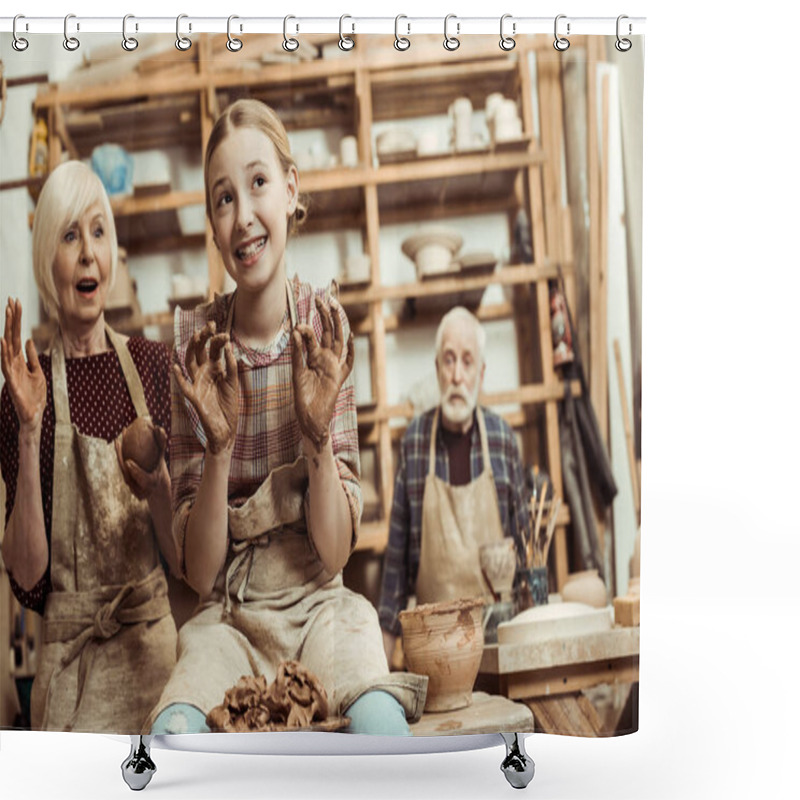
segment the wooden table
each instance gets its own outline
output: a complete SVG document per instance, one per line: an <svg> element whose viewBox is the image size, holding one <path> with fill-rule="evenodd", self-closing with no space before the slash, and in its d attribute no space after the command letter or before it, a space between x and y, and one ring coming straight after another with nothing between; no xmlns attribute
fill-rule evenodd
<svg viewBox="0 0 800 800"><path fill-rule="evenodd" d="M534 728L533 714L527 704L515 702L501 695L492 695L482 692L474 692L471 705L454 711L432 712L424 713L420 720L410 726L412 735L417 736L480 734L515 732L533 732Z"/></svg>
<svg viewBox="0 0 800 800"><path fill-rule="evenodd" d="M597 712L581 691L602 684L632 684L638 682L640 627L615 627L608 631L554 638L529 644L489 645L485 647L480 670L481 675L499 679L499 691L511 700L522 700L533 712L539 730L555 733L590 736L605 735Z"/></svg>

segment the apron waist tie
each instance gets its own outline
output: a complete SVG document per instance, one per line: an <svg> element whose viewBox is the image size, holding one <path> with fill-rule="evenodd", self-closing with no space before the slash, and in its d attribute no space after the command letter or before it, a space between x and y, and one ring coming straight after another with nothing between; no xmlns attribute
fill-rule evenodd
<svg viewBox="0 0 800 800"><path fill-rule="evenodd" d="M229 616L232 607L231 594L231 584L243 569L244 571L239 580L234 596L238 603L243 603L253 564L255 547L269 547L273 533L272 530L253 538L240 540L231 540L230 547L233 556L226 571L224 590L224 615Z"/></svg>
<svg viewBox="0 0 800 800"><path fill-rule="evenodd" d="M159 566L142 580L129 582L118 589L107 602L102 601L117 587L109 587L99 592L53 592L48 598L48 611L57 615L64 604L66 613L78 606L77 613L70 618L45 620L43 634L46 643L71 641L71 644L60 660L49 681L45 703L43 719L47 720L51 698L57 676L62 672L80 655L76 706L64 729L70 731L79 711L82 700L86 677L89 673L95 656L97 643L112 638L126 625L157 621L171 613L165 576ZM91 606L97 607L94 616L87 614ZM159 594L154 594L160 586L163 591Z"/></svg>

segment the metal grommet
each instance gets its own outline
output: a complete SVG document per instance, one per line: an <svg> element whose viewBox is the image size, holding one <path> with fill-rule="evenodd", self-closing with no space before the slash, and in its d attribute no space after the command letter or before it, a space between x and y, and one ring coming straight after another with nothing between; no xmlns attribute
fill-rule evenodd
<svg viewBox="0 0 800 800"><path fill-rule="evenodd" d="M450 19L455 19L457 18L455 14L449 14L445 17L444 24L444 36L443 47L449 51L456 51L460 45L459 39L455 37L450 37L448 34L448 24ZM458 34L460 30L460 23L456 22L456 33Z"/></svg>
<svg viewBox="0 0 800 800"><path fill-rule="evenodd" d="M289 20L293 20L297 18L291 15L284 16L283 33L284 40L282 44L283 49L288 52L295 52L299 47L299 42L297 39L288 37L288 32L287 34Z"/></svg>
<svg viewBox="0 0 800 800"><path fill-rule="evenodd" d="M179 14L176 19L176 38L175 45L178 50L185 51L190 48L192 43L190 39L181 35L180 28L181 20L188 18L188 14ZM191 24L190 29L191 31Z"/></svg>
<svg viewBox="0 0 800 800"><path fill-rule="evenodd" d="M138 46L138 41L136 38L127 36L127 21L134 18L133 14L128 14L123 17L122 32L122 41L121 45L123 49L129 52L135 50ZM137 30L138 26L136 26Z"/></svg>
<svg viewBox="0 0 800 800"><path fill-rule="evenodd" d="M231 52L237 52L242 49L244 43L240 39L233 37L231 33L231 22L235 19L239 19L239 17L235 15L228 16L227 27L227 38L226 47Z"/></svg>
<svg viewBox="0 0 800 800"><path fill-rule="evenodd" d="M630 50L632 46L632 43L630 39L620 37L620 24L623 19L630 19L625 15L621 15L617 18L616 25L616 37L615 48L620 52L626 52ZM628 34L632 34L632 26L629 21L628 26Z"/></svg>
<svg viewBox="0 0 800 800"><path fill-rule="evenodd" d="M566 15L561 14L556 16L554 24L554 48L559 51L562 52L568 49L570 45L570 43L567 38L560 37L558 33L558 23L560 19L567 19ZM570 32L570 23L567 21L567 36Z"/></svg>
<svg viewBox="0 0 800 800"><path fill-rule="evenodd" d="M349 51L353 49L355 45L354 39L343 35L343 24L345 19L352 19L351 15L345 14L340 17L339 24L339 39L338 46L343 51ZM354 25L353 23L351 32L354 32Z"/></svg>
<svg viewBox="0 0 800 800"><path fill-rule="evenodd" d="M71 18L75 18L76 14L67 14L64 19L64 36L63 47L70 52L77 50L80 45L79 40L75 37L69 36L68 31L68 23ZM75 26L78 31L80 26Z"/></svg>
<svg viewBox="0 0 800 800"><path fill-rule="evenodd" d="M500 20L500 40L499 45L502 50L506 51L510 51L514 49L516 43L514 39L504 34L504 23L506 19L512 18L512 14L503 14ZM514 22L512 22L512 35L516 33L516 26Z"/></svg>
<svg viewBox="0 0 800 800"><path fill-rule="evenodd" d="M24 15L19 14L19 15L14 16L13 20L12 31L13 36L12 45L13 49L19 52L26 50L29 45L28 40L18 35L17 30L17 22L21 19L25 19Z"/></svg>
<svg viewBox="0 0 800 800"><path fill-rule="evenodd" d="M409 38L399 36L399 23L400 19L407 19L406 15L401 14L395 17L395 38L394 47L399 51L405 51L409 49L411 45ZM410 24L407 23L407 32L410 33Z"/></svg>

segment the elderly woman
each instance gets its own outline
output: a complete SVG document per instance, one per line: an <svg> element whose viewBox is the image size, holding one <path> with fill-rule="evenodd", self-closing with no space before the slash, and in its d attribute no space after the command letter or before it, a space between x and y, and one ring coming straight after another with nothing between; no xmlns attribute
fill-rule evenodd
<svg viewBox="0 0 800 800"><path fill-rule="evenodd" d="M104 321L104 306L117 266L116 230L108 198L98 177L79 161L59 165L45 183L36 208L33 229L34 272L41 298L59 325L48 352L39 357L31 340L21 347L21 304L9 299L5 312L5 329L0 345L5 382L0 403L0 464L7 489L6 524L2 553L16 598L44 616L43 641L33 688L31 718L35 729L140 733L147 713L158 698L175 662L176 631L167 596L167 584L160 556L174 569L177 555L171 531L171 485L165 458L170 422L169 351L164 345L115 333ZM125 433L134 422L154 439L155 466L145 472L133 458Z"/></svg>

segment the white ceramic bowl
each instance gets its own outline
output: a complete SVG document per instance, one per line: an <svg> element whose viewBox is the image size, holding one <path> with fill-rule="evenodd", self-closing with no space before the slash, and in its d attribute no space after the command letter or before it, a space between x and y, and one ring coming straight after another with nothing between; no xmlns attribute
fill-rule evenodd
<svg viewBox="0 0 800 800"><path fill-rule="evenodd" d="M416 263L418 278L444 272L450 269L453 258L463 244L463 238L458 231L442 226L428 226L421 229L411 236L405 239L401 245L403 253Z"/></svg>

